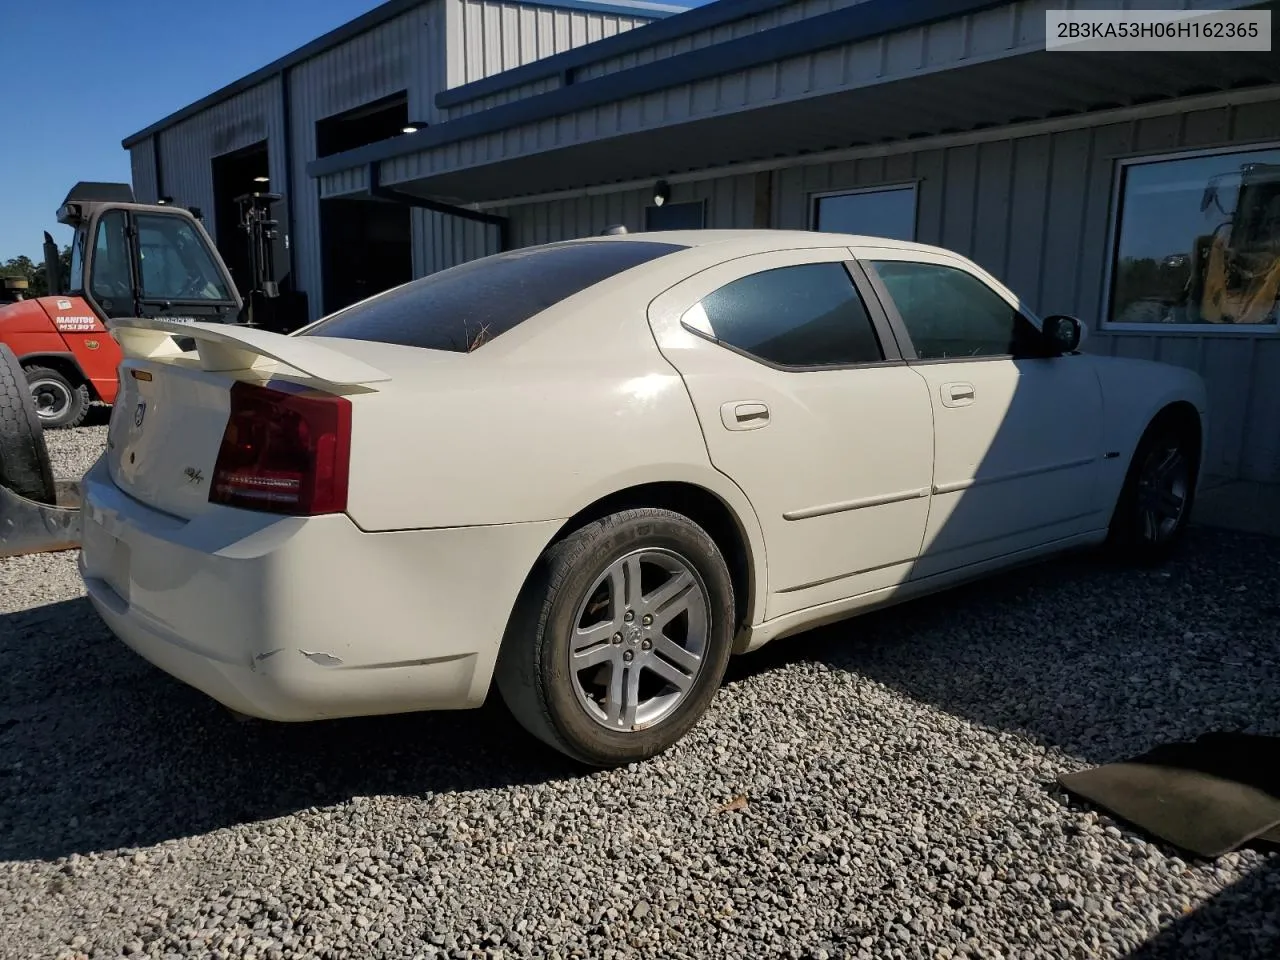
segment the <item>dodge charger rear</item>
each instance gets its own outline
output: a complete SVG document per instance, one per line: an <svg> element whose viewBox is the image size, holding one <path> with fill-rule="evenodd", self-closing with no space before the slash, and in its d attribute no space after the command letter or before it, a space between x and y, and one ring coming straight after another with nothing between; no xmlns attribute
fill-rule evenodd
<svg viewBox="0 0 1280 960"><path fill-rule="evenodd" d="M945 250L873 238L773 231L697 231L573 240L489 256L388 291L287 336L242 327L129 320L114 329L125 356L105 454L86 476L82 569L90 600L117 636L159 667L243 714L290 721L480 705L494 684L523 727L559 751L596 766L644 760L680 740L709 708L732 652L1029 560L1104 542L1146 560L1166 556L1185 531L1203 458L1204 383L1190 370L1082 353L1078 319L1032 316L1016 295L971 261Z"/></svg>

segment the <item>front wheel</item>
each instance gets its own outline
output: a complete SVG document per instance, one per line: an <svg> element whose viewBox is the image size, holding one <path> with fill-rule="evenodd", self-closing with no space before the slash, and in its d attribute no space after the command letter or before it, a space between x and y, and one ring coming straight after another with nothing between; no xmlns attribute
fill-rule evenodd
<svg viewBox="0 0 1280 960"><path fill-rule="evenodd" d="M37 365L25 367L25 372L38 416L44 428L49 429L79 426L86 418L91 402L88 386L82 382L74 383L60 371Z"/></svg>
<svg viewBox="0 0 1280 960"><path fill-rule="evenodd" d="M1171 555L1184 535L1194 503L1199 452L1192 432L1172 419L1153 423L1139 443L1112 519L1109 541L1113 551L1124 559L1145 563L1164 561Z"/></svg>
<svg viewBox="0 0 1280 960"><path fill-rule="evenodd" d="M497 687L514 716L528 731L561 752L590 765L606 767L647 760L670 747L699 721L718 689L731 649L735 625L733 585L724 558L712 538L689 518L667 510L633 508L588 524L547 549L516 604L496 669Z"/></svg>

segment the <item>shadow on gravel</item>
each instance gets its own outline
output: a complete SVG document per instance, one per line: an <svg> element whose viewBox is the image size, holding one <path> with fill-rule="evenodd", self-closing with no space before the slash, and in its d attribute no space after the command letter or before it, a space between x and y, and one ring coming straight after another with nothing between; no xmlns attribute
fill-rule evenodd
<svg viewBox="0 0 1280 960"><path fill-rule="evenodd" d="M581 777L582 771L520 732L497 698L480 710L300 724L238 723L217 704L156 670L111 637L84 599L0 617L0 860L43 858L154 843L372 794L416 795ZM1087 558L1056 561L784 640L731 664L728 684L788 664L810 663L853 673L985 727L1012 732L1094 764L1135 754L1159 742L1224 728L1280 733L1280 541L1194 529L1186 552L1166 568L1147 571L1114 569Z"/></svg>
<svg viewBox="0 0 1280 960"><path fill-rule="evenodd" d="M523 735L496 698L479 710L297 724L239 723L216 703L155 669L112 637L83 598L0 617L0 660L6 664L0 683L0 860L52 859L72 854L151 844L375 794L413 795L530 783L581 775L580 771Z"/></svg>
<svg viewBox="0 0 1280 960"><path fill-rule="evenodd" d="M95 403L90 406L82 426L86 427L99 426L104 426L109 423L111 411L111 406L101 403Z"/></svg>
<svg viewBox="0 0 1280 960"><path fill-rule="evenodd" d="M1280 860L1273 858L1265 864L1165 930L1128 955L1128 960L1192 960L1199 958L1280 957Z"/></svg>
<svg viewBox="0 0 1280 960"><path fill-rule="evenodd" d="M1185 549L1169 564L1151 569L1123 568L1085 554L1044 563L780 641L731 664L729 683L786 664L810 663L853 673L979 725L1018 734L1093 764L1122 759L1165 741L1194 737L1214 728L1280 734L1280 540L1192 527Z"/></svg>
<svg viewBox="0 0 1280 960"><path fill-rule="evenodd" d="M1127 758L1165 741L1191 739L1213 729L1280 735L1280 540L1193 527L1185 550L1170 565L1148 570L1118 568L1088 556L1060 559L781 641L731 665L729 683L788 664L848 671L988 729L1010 732L1083 761L1070 769ZM1271 856L1263 865L1130 955L1135 960L1174 958L1280 956L1280 857Z"/></svg>

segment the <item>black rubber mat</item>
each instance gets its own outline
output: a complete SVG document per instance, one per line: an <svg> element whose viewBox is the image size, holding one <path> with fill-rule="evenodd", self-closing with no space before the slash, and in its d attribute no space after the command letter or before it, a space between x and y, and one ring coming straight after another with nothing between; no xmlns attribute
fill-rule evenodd
<svg viewBox="0 0 1280 960"><path fill-rule="evenodd" d="M1190 742L1167 743L1130 760L1104 765L1058 778L1064 789L1142 830L1188 852L1207 858L1217 857L1253 840L1280 844L1280 737L1214 732Z"/></svg>

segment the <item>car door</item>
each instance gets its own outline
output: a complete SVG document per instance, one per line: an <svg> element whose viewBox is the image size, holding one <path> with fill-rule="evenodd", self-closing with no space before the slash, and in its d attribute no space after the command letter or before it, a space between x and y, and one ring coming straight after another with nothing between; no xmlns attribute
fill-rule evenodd
<svg viewBox="0 0 1280 960"><path fill-rule="evenodd" d="M912 370L925 379L934 413L935 447L933 494L922 553L914 577L922 578L1039 547L1105 526L1099 503L1102 401L1100 385L1087 356L1045 354L1038 329L1012 294L965 260L927 252L878 249L858 251L860 261L881 299Z"/></svg>
<svg viewBox="0 0 1280 960"><path fill-rule="evenodd" d="M898 584L908 577L919 551L927 520L932 469L932 411L924 381L904 364L865 277L854 280L849 249L836 247L767 253L739 258L704 271L670 289L650 305L650 320L660 349L682 375L699 419L712 463L742 488L759 517L767 555L766 616L770 618Z"/></svg>

